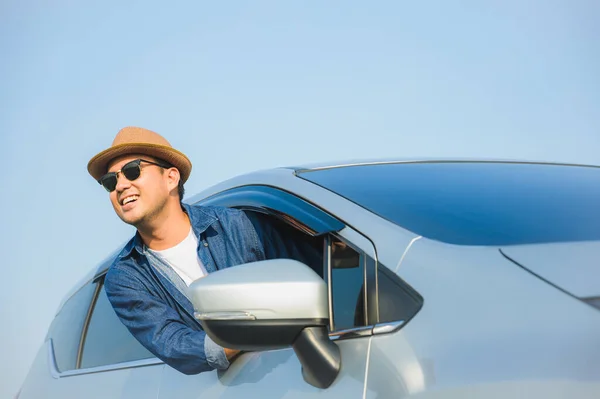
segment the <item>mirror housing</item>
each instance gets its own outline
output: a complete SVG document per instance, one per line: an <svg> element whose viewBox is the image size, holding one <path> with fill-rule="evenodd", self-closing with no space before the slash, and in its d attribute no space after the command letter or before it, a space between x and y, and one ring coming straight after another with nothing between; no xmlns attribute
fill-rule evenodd
<svg viewBox="0 0 600 399"><path fill-rule="evenodd" d="M297 261L289 259L275 259L235 266L212 273L192 283L189 288L196 318L211 339L222 347L247 351L261 351L293 347L303 367L303 374L306 381L320 388L326 388L336 379L341 366L339 347L329 339L328 331L329 319L328 293L327 286L323 279L309 267Z"/></svg>

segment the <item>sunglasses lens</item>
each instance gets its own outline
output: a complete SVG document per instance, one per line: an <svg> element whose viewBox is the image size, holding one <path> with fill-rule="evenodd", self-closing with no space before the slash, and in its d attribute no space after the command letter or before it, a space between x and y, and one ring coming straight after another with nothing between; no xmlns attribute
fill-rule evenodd
<svg viewBox="0 0 600 399"><path fill-rule="evenodd" d="M123 175L129 180L132 181L136 179L140 176L141 171L139 162L133 161L123 166L122 171Z"/></svg>
<svg viewBox="0 0 600 399"><path fill-rule="evenodd" d="M116 175L108 175L101 178L101 183L104 188L109 192L111 192L115 190L117 182L117 178Z"/></svg>
<svg viewBox="0 0 600 399"><path fill-rule="evenodd" d="M136 160L128 163L122 167L121 172L128 180L132 181L136 179L140 176L141 170L140 164L141 160ZM112 172L107 174L100 179L100 182L105 189L109 192L114 191L118 182L117 173Z"/></svg>

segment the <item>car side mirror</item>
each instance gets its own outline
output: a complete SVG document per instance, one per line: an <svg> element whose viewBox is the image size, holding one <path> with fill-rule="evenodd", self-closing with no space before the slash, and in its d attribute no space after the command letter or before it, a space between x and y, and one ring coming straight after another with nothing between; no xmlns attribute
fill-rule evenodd
<svg viewBox="0 0 600 399"><path fill-rule="evenodd" d="M327 286L323 279L308 266L291 259L276 259L250 263L221 270L193 282L189 287L196 318L213 341L226 348L250 351L272 350L292 346L303 367L304 380L318 388L326 388L331 385L339 373L341 362L339 347L329 339L328 331L329 319L328 293Z"/></svg>

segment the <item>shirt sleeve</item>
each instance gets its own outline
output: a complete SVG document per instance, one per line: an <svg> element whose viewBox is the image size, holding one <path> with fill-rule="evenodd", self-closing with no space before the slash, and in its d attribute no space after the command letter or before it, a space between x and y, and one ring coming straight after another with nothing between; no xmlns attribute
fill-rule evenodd
<svg viewBox="0 0 600 399"><path fill-rule="evenodd" d="M227 369L231 365L225 353L224 348L217 344L207 335L204 342L204 349L206 356L207 361L209 365L215 369L219 370L223 370Z"/></svg>
<svg viewBox="0 0 600 399"><path fill-rule="evenodd" d="M152 353L168 365L181 372L188 375L213 370L219 358L216 350L212 349L210 361L205 351L206 333L201 330L196 330L188 326L177 312L159 297L155 295L137 278L126 270L112 268L107 274L104 285L109 300L118 317L138 341Z"/></svg>

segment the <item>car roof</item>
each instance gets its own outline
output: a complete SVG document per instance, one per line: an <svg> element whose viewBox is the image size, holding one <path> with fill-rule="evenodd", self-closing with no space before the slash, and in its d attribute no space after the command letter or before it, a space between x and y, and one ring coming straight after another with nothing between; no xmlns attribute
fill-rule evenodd
<svg viewBox="0 0 600 399"><path fill-rule="evenodd" d="M368 165L410 163L450 163L457 162L480 163L504 163L527 164L541 164L554 165L575 166L600 167L600 165L566 162L560 162L548 160L537 159L500 158L471 157L395 157L391 158L364 158L341 160L335 161L310 163L286 166L285 168L293 170L298 173L334 168Z"/></svg>

